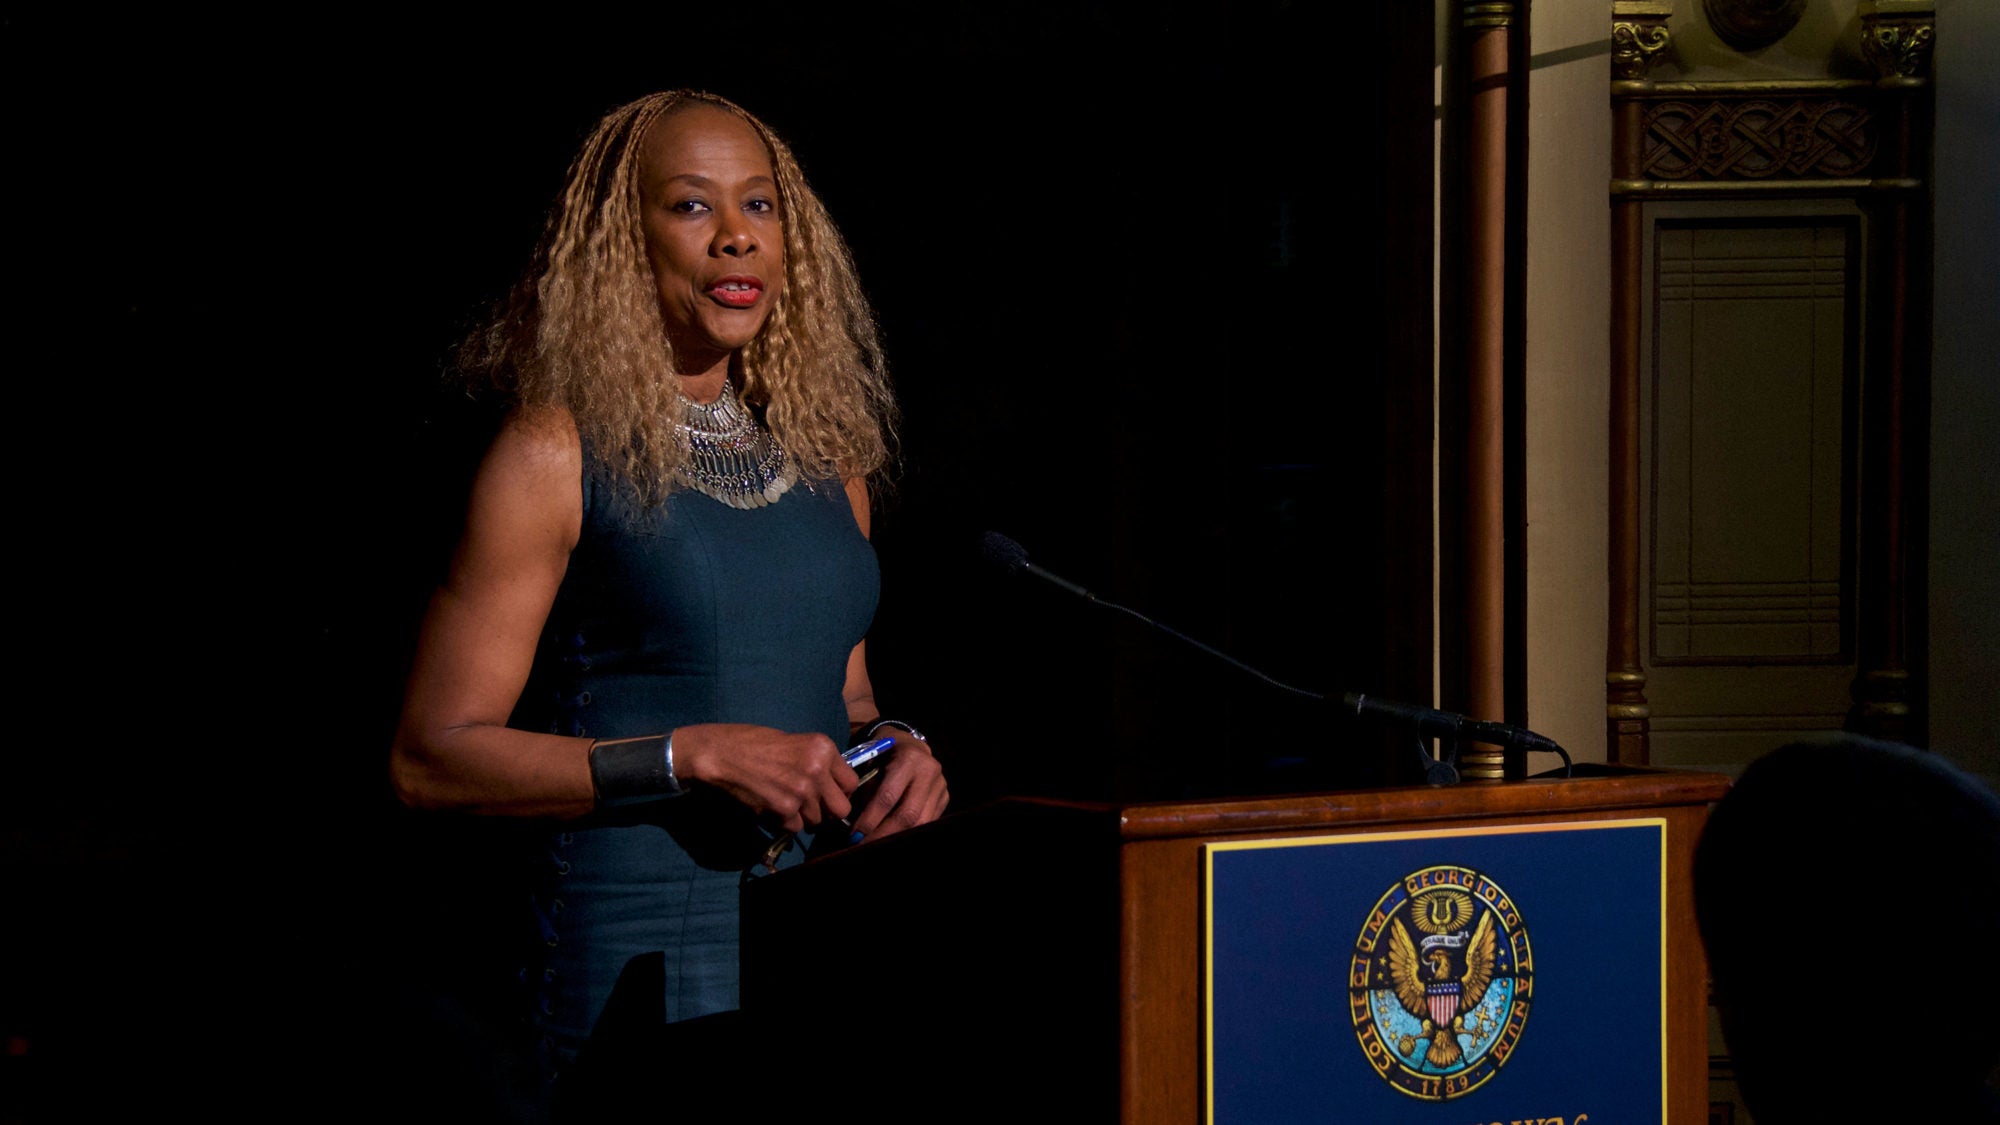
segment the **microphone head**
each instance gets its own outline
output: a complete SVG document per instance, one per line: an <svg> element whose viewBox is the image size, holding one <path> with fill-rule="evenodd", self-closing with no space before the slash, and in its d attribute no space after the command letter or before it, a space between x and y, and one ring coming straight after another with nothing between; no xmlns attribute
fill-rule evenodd
<svg viewBox="0 0 2000 1125"><path fill-rule="evenodd" d="M1028 563L1028 555L1024 547L1010 538L997 532L989 530L982 534L980 542L980 553L988 563L1012 573L1019 573Z"/></svg>

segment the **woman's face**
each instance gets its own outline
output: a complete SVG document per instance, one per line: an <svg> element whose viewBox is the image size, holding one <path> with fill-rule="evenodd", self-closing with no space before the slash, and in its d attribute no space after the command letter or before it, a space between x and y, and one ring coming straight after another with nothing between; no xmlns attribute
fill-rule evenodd
<svg viewBox="0 0 2000 1125"><path fill-rule="evenodd" d="M644 142L639 169L644 233L667 333L680 375L694 377L725 372L732 354L753 339L766 321L785 279L782 222L772 161L762 140L746 121L719 107L696 104L656 121Z"/></svg>

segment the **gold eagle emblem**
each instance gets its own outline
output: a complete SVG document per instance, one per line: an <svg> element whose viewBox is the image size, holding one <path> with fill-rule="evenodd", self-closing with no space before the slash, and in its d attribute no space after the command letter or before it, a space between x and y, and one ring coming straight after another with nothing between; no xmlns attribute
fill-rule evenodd
<svg viewBox="0 0 2000 1125"><path fill-rule="evenodd" d="M1473 909L1468 895L1442 891L1413 901L1411 915L1420 929L1432 936L1425 938L1423 953L1400 919L1395 921L1387 958L1396 999L1410 1015L1422 1021L1421 1033L1432 1038L1424 1058L1440 1068L1454 1065L1463 1054L1456 1035L1466 1032L1464 1012L1478 1008L1492 980L1496 956L1496 934L1491 913L1483 914L1466 941L1462 927ZM1453 949L1463 944L1463 967L1454 967Z"/></svg>

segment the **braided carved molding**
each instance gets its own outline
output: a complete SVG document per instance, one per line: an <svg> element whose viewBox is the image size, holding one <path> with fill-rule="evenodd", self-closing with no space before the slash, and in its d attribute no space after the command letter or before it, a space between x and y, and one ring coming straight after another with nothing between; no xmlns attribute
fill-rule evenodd
<svg viewBox="0 0 2000 1125"><path fill-rule="evenodd" d="M1654 104L1646 115L1643 133L1642 175L1656 180L1730 180L1847 178L1866 175L1878 148L1878 131L1867 107L1843 98L1810 97L1787 100L1718 97L1699 101L1674 100Z"/></svg>

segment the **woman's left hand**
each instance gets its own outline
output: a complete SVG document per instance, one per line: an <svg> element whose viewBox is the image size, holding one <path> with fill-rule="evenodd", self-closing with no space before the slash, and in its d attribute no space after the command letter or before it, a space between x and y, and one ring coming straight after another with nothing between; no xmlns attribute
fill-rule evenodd
<svg viewBox="0 0 2000 1125"><path fill-rule="evenodd" d="M880 733L895 737L895 748L887 757L887 764L866 805L851 821L855 832L867 839L888 835L935 820L941 816L949 802L949 793L942 770L926 743L914 737L908 732L884 727Z"/></svg>

